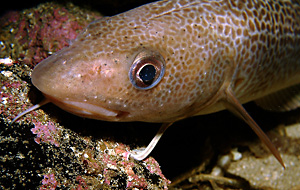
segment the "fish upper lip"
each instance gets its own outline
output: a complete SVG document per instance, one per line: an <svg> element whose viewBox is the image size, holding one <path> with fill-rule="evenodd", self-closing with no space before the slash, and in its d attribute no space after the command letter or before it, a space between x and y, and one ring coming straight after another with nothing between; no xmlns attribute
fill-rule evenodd
<svg viewBox="0 0 300 190"><path fill-rule="evenodd" d="M119 111L109 109L102 106L99 106L87 103L76 101L61 101L64 103L73 107L79 108L78 111L84 114L88 114L86 115L92 114L90 115L94 114L109 117L114 117L118 116L118 113Z"/></svg>
<svg viewBox="0 0 300 190"><path fill-rule="evenodd" d="M73 101L63 101L64 103L72 106L78 108L75 114L83 116L94 119L97 119L111 121L117 121L124 120L130 113L128 112L117 110L108 109L108 108L101 106L91 104L83 102Z"/></svg>
<svg viewBox="0 0 300 190"><path fill-rule="evenodd" d="M52 96L46 95L44 94L46 98L47 98L53 103L64 110L79 116L88 118L101 120L114 121L124 120L126 116L130 115L130 113L125 111L117 110L110 109L101 105L97 105L81 101L69 100L62 100Z"/></svg>

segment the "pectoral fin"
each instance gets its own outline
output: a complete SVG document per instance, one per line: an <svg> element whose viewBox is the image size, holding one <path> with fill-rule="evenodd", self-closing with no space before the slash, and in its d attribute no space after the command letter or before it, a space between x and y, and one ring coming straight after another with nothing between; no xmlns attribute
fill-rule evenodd
<svg viewBox="0 0 300 190"><path fill-rule="evenodd" d="M259 99L255 101L256 104L264 109L272 111L280 111L280 112L293 110L300 107L300 85L296 85L280 91L274 93Z"/></svg>
<svg viewBox="0 0 300 190"><path fill-rule="evenodd" d="M257 135L263 143L267 146L270 151L284 168L285 168L285 166L279 152L278 151L274 145L267 136L258 125L247 112L239 101L235 96L231 89L229 88L227 88L225 93L226 95L224 101L224 103L227 109L228 109L235 114L245 121L252 129Z"/></svg>
<svg viewBox="0 0 300 190"><path fill-rule="evenodd" d="M152 151L156 145L167 128L173 124L174 123L164 123L162 125L157 133L152 140L148 145L146 148L141 151L137 150L138 151L134 151L129 155L132 157L136 160L138 160L140 161L145 159Z"/></svg>

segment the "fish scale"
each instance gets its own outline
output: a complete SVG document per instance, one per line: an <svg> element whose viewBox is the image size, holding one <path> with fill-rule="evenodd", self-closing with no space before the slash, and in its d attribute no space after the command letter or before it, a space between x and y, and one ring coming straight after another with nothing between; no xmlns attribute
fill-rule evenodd
<svg viewBox="0 0 300 190"><path fill-rule="evenodd" d="M255 100L263 107L275 109L282 107L286 110L294 109L300 106L299 101L295 98L300 90L294 86L300 83L300 9L299 2L283 0L272 1L250 0L246 1L222 0L211 1L179 0L166 0L148 4L115 16L103 18L90 24L77 38L71 45L44 60L36 66L32 73L32 82L45 96L48 100L65 110L77 115L94 119L113 121L133 121L156 122L164 123L160 130L146 149L137 155L131 154L134 158L139 160L143 159L150 153L165 130L174 122L188 117L216 112L224 109L228 109L244 120L256 133L283 166L284 165L279 153L268 138L240 104ZM153 76L146 85L139 73L151 72L148 76ZM285 101L280 101L280 105L273 104L279 99L292 100L294 106L284 106ZM292 88L292 95L287 91L278 95L273 93L287 88ZM143 70L148 64L152 68L147 71ZM271 96L273 101L264 101Z"/></svg>

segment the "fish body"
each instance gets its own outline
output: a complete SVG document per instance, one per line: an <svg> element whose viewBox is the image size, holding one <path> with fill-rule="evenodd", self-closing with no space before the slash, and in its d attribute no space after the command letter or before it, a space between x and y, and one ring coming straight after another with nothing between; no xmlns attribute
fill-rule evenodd
<svg viewBox="0 0 300 190"><path fill-rule="evenodd" d="M80 116L95 119L111 121L133 121L156 122L164 123L161 129L143 153L133 157L139 160L145 158L152 150L163 132L171 123L188 117L216 112L225 109L229 109L245 121L268 147L281 164L284 165L279 153L268 138L243 107L243 103L256 100L262 107L284 111L299 107L300 59L300 7L299 2L291 0L242 0L217 0L213 1L203 0L164 0L142 6L124 13L115 16L103 18L92 23L83 31L71 45L44 60L35 67L32 73L32 82L45 96L47 100L67 111Z"/></svg>
<svg viewBox="0 0 300 190"><path fill-rule="evenodd" d="M34 85L58 106L75 114L95 119L115 121L173 122L191 116L210 113L225 109L221 101L224 96L224 89L230 87L237 98L242 103L248 102L293 85L300 83L300 5L291 1L229 1L225 0L213 1L193 1L173 0L151 3L118 15L101 19L90 24L76 40L70 46L41 62L32 72L32 81ZM153 88L146 90L137 89L131 82L128 75L131 66L137 55L144 51L155 51L165 59L165 72L160 82Z"/></svg>

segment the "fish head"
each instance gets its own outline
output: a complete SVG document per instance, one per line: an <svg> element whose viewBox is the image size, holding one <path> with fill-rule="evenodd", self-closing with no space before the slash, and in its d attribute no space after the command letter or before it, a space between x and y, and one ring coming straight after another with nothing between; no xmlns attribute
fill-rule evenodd
<svg viewBox="0 0 300 190"><path fill-rule="evenodd" d="M145 20L134 20L136 16L122 15L104 18L90 24L84 32L69 46L44 60L35 67L32 73L32 83L53 103L67 111L80 116L95 119L113 121L172 122L196 114L194 110L199 110L216 94L222 83L223 70L216 63L211 52L213 48L203 48L205 39L195 45L193 41L197 36L189 37L176 33L176 27L171 30L164 30L169 24L168 19L163 21L159 19Z"/></svg>

